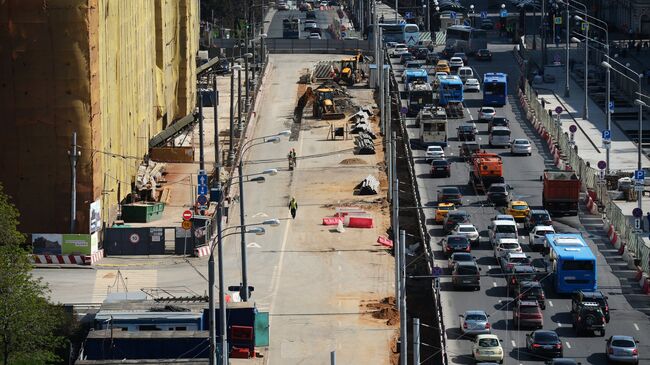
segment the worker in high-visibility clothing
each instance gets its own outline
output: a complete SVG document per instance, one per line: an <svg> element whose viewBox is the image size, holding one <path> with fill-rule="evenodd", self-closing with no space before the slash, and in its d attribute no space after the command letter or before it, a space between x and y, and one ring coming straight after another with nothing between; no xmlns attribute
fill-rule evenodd
<svg viewBox="0 0 650 365"><path fill-rule="evenodd" d="M295 219L298 207L297 201L296 201L295 197L292 197L289 204L289 208L293 219Z"/></svg>

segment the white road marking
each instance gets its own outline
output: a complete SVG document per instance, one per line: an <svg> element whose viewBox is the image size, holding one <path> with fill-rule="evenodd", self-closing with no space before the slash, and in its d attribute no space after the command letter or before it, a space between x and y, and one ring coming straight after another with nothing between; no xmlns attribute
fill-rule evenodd
<svg viewBox="0 0 650 365"><path fill-rule="evenodd" d="M567 348L571 349L571 346L569 342L567 340L565 343Z"/></svg>
<svg viewBox="0 0 650 365"><path fill-rule="evenodd" d="M513 340L511 340L511 343L513 347L516 347L517 346L515 341Z"/></svg>
<svg viewBox="0 0 650 365"><path fill-rule="evenodd" d="M288 235L290 226L292 221L288 219L286 224L282 244L280 250L280 257L278 263L278 267L277 274L273 278L271 288L272 288L271 292L273 293L272 299L269 307L269 312L273 313L274 306L275 300L278 296L277 297L277 293L279 286L279 280L281 276L283 265L285 251L288 240Z"/></svg>
<svg viewBox="0 0 650 365"><path fill-rule="evenodd" d="M560 322L557 323L558 327L562 327L562 323Z"/></svg>
<svg viewBox="0 0 650 365"><path fill-rule="evenodd" d="M341 265L338 265L338 271L341 271L342 269Z"/></svg>
<svg viewBox="0 0 650 365"><path fill-rule="evenodd" d="M492 270L492 266L490 265L488 265L488 270Z"/></svg>
<svg viewBox="0 0 650 365"><path fill-rule="evenodd" d="M250 248L261 248L261 246L255 242L251 242L247 244L247 247Z"/></svg>
<svg viewBox="0 0 650 365"><path fill-rule="evenodd" d="M638 325L635 323L633 324L636 330L639 331L640 330Z"/></svg>
<svg viewBox="0 0 650 365"><path fill-rule="evenodd" d="M493 287L497 287L497 283L495 282L493 282Z"/></svg>
<svg viewBox="0 0 650 365"><path fill-rule="evenodd" d="M554 306L552 301L549 300L548 303L550 307L553 307Z"/></svg>

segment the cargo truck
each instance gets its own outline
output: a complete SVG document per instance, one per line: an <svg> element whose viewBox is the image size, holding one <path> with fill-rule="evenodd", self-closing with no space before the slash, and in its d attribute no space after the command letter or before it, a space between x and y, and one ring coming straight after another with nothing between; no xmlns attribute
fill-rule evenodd
<svg viewBox="0 0 650 365"><path fill-rule="evenodd" d="M545 170L543 176L543 207L552 214L560 214L577 215L581 184L577 176L574 172L569 170L565 171L561 170Z"/></svg>
<svg viewBox="0 0 650 365"><path fill-rule="evenodd" d="M503 163L500 155L483 151L472 154L468 162L470 166L469 177L469 185L474 187L475 191L478 193L485 193L492 183L504 183L503 172Z"/></svg>

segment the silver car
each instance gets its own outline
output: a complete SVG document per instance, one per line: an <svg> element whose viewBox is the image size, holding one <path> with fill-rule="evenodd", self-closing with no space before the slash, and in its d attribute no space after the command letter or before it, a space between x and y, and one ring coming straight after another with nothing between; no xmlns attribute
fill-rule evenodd
<svg viewBox="0 0 650 365"><path fill-rule="evenodd" d="M486 122L492 119L493 119L496 114L496 110L492 107L484 106L479 109L478 116L478 120L481 121L486 121Z"/></svg>
<svg viewBox="0 0 650 365"><path fill-rule="evenodd" d="M633 336L614 335L610 337L606 342L606 352L608 361L621 363L634 364L639 364L638 343Z"/></svg>
<svg viewBox="0 0 650 365"><path fill-rule="evenodd" d="M462 333L470 335L489 334L491 333L491 326L489 322L489 315L487 315L485 311L479 310L468 310L463 315L459 315L460 319L460 328Z"/></svg>
<svg viewBox="0 0 650 365"><path fill-rule="evenodd" d="M516 139L512 142L511 147L511 153L516 155L520 155L521 154L530 156L532 153L532 147L530 141L526 139Z"/></svg>

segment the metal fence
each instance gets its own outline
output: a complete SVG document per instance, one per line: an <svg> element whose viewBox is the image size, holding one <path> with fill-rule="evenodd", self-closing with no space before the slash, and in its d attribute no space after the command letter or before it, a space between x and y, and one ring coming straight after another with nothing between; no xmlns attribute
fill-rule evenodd
<svg viewBox="0 0 650 365"><path fill-rule="evenodd" d="M329 39L292 39L266 38L265 45L270 53L312 53L353 54L359 51L366 53L373 52L373 44L366 40L351 40Z"/></svg>
<svg viewBox="0 0 650 365"><path fill-rule="evenodd" d="M648 258L650 253L650 247L646 246L641 237L630 224L628 219L617 205L609 198L606 185L598 180L599 171L591 166L579 156L577 152L570 143L570 138L544 109L538 99L535 91L529 82L525 81L524 92L529 107L527 117L531 120L536 119L550 135L562 154L562 158L579 176L584 187L595 192L598 200L603 208L603 212L625 243L628 250L638 258ZM641 266L645 272L650 272L650 260L641 260ZM515 50L515 57L522 59L521 55Z"/></svg>

